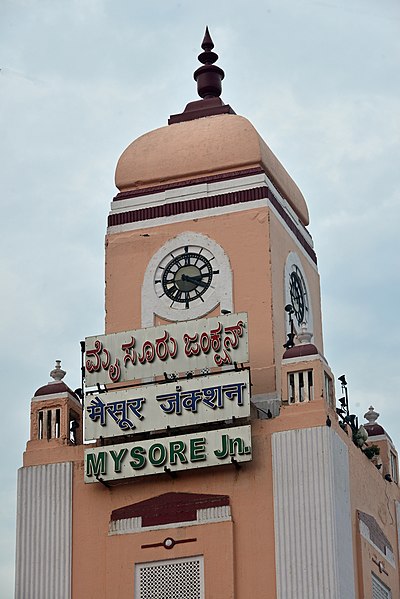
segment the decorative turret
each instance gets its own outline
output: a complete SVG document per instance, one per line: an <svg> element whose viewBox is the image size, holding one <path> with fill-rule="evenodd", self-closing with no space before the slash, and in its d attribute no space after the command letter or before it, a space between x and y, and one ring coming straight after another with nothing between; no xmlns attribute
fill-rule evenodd
<svg viewBox="0 0 400 599"><path fill-rule="evenodd" d="M303 326L300 331L296 336L299 343L295 345L291 343L284 345L285 351L282 358L282 403L295 404L306 403L318 399L324 399L327 404L330 408L334 408L333 375L325 358L311 341L313 335Z"/></svg>
<svg viewBox="0 0 400 599"><path fill-rule="evenodd" d="M38 389L35 393L31 403L31 441L54 441L58 444L82 444L82 408L78 396L62 380L66 373L61 367L61 360L56 360L55 367L51 370L50 376L53 380Z"/></svg>
<svg viewBox="0 0 400 599"><path fill-rule="evenodd" d="M368 411L364 414L364 418L368 421L363 425L368 434L368 447L376 446L380 450L379 455L382 466L381 472L385 479L389 481L398 484L398 455L392 440L385 430L377 421L380 415L379 413L375 411L373 406L370 406Z"/></svg>

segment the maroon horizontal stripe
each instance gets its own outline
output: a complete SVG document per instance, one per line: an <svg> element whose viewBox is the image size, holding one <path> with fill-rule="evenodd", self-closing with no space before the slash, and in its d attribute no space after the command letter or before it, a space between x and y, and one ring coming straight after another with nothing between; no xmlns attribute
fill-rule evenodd
<svg viewBox="0 0 400 599"><path fill-rule="evenodd" d="M308 243L297 226L275 197L271 191L267 186L262 186L223 194L193 199L180 202L176 202L154 206L146 208L119 213L113 213L108 216L108 227L150 220L157 218L162 218L219 207L248 202L261 199L269 199L274 207L312 260L317 263L316 255L313 249Z"/></svg>
<svg viewBox="0 0 400 599"><path fill-rule="evenodd" d="M234 179L259 174L263 174L264 170L260 167L254 167L256 168L247 169L214 175L210 175L202 177L161 185L145 188L130 190L118 193L112 200L115 201L127 199L140 196L148 195L161 192L172 189L178 189L184 187L205 183L210 183Z"/></svg>
<svg viewBox="0 0 400 599"><path fill-rule="evenodd" d="M174 202L121 213L113 213L109 215L108 222L108 226L113 226L171 216L177 215L200 210L204 210L224 206L251 201L268 197L268 188L264 186L229 193L203 197L179 202Z"/></svg>

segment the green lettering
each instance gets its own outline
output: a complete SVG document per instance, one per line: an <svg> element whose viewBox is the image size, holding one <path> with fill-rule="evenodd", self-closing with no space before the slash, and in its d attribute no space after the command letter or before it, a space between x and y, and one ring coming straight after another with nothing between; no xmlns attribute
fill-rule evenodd
<svg viewBox="0 0 400 599"><path fill-rule="evenodd" d="M106 460L107 456L106 452L100 452L97 454L90 454L90 453L86 455L86 473L88 477L93 475L98 478L99 474L106 475Z"/></svg>
<svg viewBox="0 0 400 599"><path fill-rule="evenodd" d="M170 454L170 465L176 465L178 456L181 463L187 463L188 461L185 455L186 448L186 444L181 440L170 442L169 446Z"/></svg>
<svg viewBox="0 0 400 599"><path fill-rule="evenodd" d="M223 459L227 457L228 455L229 436L223 433L222 438L222 444L221 449L217 450L213 450L215 455L218 459Z"/></svg>
<svg viewBox="0 0 400 599"><path fill-rule="evenodd" d="M114 461L114 472L117 473L121 472L122 468L121 464L123 459L128 451L127 448L122 448L118 453L114 450L110 450L110 454L112 458Z"/></svg>
<svg viewBox="0 0 400 599"><path fill-rule="evenodd" d="M154 466L161 466L165 463L167 456L167 452L165 446L160 443L156 443L151 445L148 452L148 456L150 463ZM156 457L156 452L160 453L158 457Z"/></svg>
<svg viewBox="0 0 400 599"><path fill-rule="evenodd" d="M131 467L135 470L139 470L143 468L146 464L145 450L142 446L137 446L132 448L130 454L133 459L130 463Z"/></svg>
<svg viewBox="0 0 400 599"><path fill-rule="evenodd" d="M231 456L235 456L236 454L236 449L238 455L242 455L244 452L244 444L243 439L239 438L234 438L236 439L229 439L229 455Z"/></svg>
<svg viewBox="0 0 400 599"><path fill-rule="evenodd" d="M204 436L200 438L190 439L190 461L193 462L206 460L205 446L206 440Z"/></svg>

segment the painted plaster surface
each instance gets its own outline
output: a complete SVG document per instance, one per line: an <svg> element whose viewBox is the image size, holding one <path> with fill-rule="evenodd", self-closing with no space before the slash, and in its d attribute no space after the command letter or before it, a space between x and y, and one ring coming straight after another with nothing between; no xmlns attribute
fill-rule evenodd
<svg viewBox="0 0 400 599"><path fill-rule="evenodd" d="M205 469L201 472L188 471L173 479L164 474L144 478L107 488L100 484L85 486L83 467L84 446L63 446L54 444L49 452L48 441L31 442L24 458L24 466L51 461L73 461L73 536L72 564L73 570L72 599L84 597L98 599L132 598L134 590L133 568L135 563L196 555L205 555L206 599L247 599L251 597L275 598L275 578L271 433L285 426L319 425L325 416L323 402L316 402L304 417L301 410L286 409L280 418L266 421L257 420L252 422L253 460L237 471L233 466ZM115 509L171 491L176 492L223 494L230 497L232 522L217 522L184 527L171 527L125 535L109 535L110 513ZM177 544L170 551L162 547L142 548L145 544L160 543L167 537L180 540L197 539L187 543ZM268 596L265 584L268 579Z"/></svg>
<svg viewBox="0 0 400 599"><path fill-rule="evenodd" d="M286 228L271 210L269 216L271 276L272 284L271 283L272 301L271 310L273 314L273 333L276 355L276 362L280 364L283 352L282 347L286 340L285 335L287 328L287 316L285 312L285 299L284 286L287 282L283 280L286 261L290 252L295 252L301 264L308 288L308 299L312 313L312 326L307 329L313 334L312 343L316 345L321 354L323 354L323 341L321 315L320 282L318 271L314 263L309 259L307 255L291 236L287 232Z"/></svg>
<svg viewBox="0 0 400 599"><path fill-rule="evenodd" d="M149 230L137 230L108 236L106 254L106 333L140 328L142 312L141 301L138 291L142 287L146 266L151 258L169 239L184 232L200 232L215 240L229 257L230 264L233 274L233 307L235 312L245 311L249 313L249 349L252 371L253 393L258 393L275 390L275 359L272 340L270 253L269 247L268 208L225 215L215 218L196 219L185 223L174 223Z"/></svg>
<svg viewBox="0 0 400 599"><path fill-rule="evenodd" d="M332 595L318 595L344 598L351 589L351 574L354 578L355 598L360 599L371 597L371 570L392 589L393 597L398 596L398 552L395 501L400 496L398 487L384 480L379 472L338 426L331 411L332 429L325 426L327 411L326 401L318 399L309 403L283 406L277 419L252 421L253 460L237 471L233 465L179 473L175 479L163 474L141 478L108 488L100 484L84 485L83 446L62 445L55 440L30 441L24 457L24 467L53 462L73 462L72 567L72 598L115 599L131 599L134 595L134 564L204 554L206 599L246 599L250 597L272 599L277 598L275 548L284 545L298 565L304 562L309 577L320 559L316 548L321 546L322 555L328 555L328 543L339 549L324 566L330 572L327 580L331 580L333 570L339 567L340 582L333 580ZM116 509L166 493L177 492L223 494L229 496L232 520L182 526L170 526L126 534L109 535L111 512ZM394 549L396 569L359 534L357 510L362 510L375 518ZM284 436L284 431L297 438L306 435L317 442L306 443L306 451L300 451L302 443L291 443L291 454L287 453L288 467L276 470L273 484L272 436ZM295 516L299 521L296 539L303 529L304 536L299 545L280 531L276 518L282 522ZM292 565L281 561L277 571L278 580L290 577ZM170 551L161 545L167 537L187 542L176 544ZM279 495L277 485L286 485L281 504L274 504L274 494ZM312 534L316 535L316 545L306 550ZM312 519L315 511L321 515L321 527ZM376 564L381 560L388 575L382 574ZM306 521L302 504L310 520L310 529L304 528ZM296 479L287 480L297 463ZM307 498L306 502L296 502L296 497ZM160 546L147 548L142 546L151 544Z"/></svg>
<svg viewBox="0 0 400 599"><path fill-rule="evenodd" d="M167 182L183 180L201 176L227 172L262 165L274 184L295 210L305 225L309 222L308 211L304 198L296 184L248 120L243 117L235 115L219 115L164 127L147 133L136 140L125 150L118 161L115 178L116 186L122 191L161 184Z"/></svg>
<svg viewBox="0 0 400 599"><path fill-rule="evenodd" d="M243 310L249 313L250 360L252 365L253 393L273 392L280 377L280 365L287 318L284 308L284 272L286 258L290 251L295 251L299 254L308 282L314 318L314 340L322 352L322 329L320 315L319 277L315 268L305 256L296 241L289 236L282 223L266 207L247 211L168 224L148 229L140 229L108 236L106 247L106 333L140 328L144 312L147 326L151 324L147 314L149 305L157 314L157 308L151 288L147 294L144 286L141 298L136 290L141 289L146 273L146 266L157 251L170 240L183 233L190 239L190 233L201 233L219 244L229 259L233 284L233 310L237 312ZM153 316L153 324L162 323Z"/></svg>
<svg viewBox="0 0 400 599"><path fill-rule="evenodd" d="M173 479L163 474L108 488L101 485L85 485L83 481L83 446L76 448L63 447L47 453L49 458L59 459L73 452L78 460L74 464L73 563L73 598L113 599L117 596L122 599L133 597L133 571L135 563L204 554L206 595L209 599L246 599L250 596L262 597L265 590L264 575L268 576L269 586L273 593L274 578L271 458L269 438L266 434L266 422L257 421L253 430L254 460L239 471L233 465L219 469L206 469L202 474L192 471ZM143 531L139 534L109 535L110 514L114 509L167 492L197 492L229 495L233 522L223 521L192 526ZM143 545L162 542L167 536L178 540L196 539L187 543L177 544L170 551L162 547L142 548ZM44 456L41 452L30 451L26 456L28 462L36 458L42 460Z"/></svg>
<svg viewBox="0 0 400 599"><path fill-rule="evenodd" d="M350 442L349 447L350 469L351 508L353 537L356 541L356 552L354 556L354 568L357 573L356 582L360 598L372 597L372 580L371 573L375 574L385 585L391 589L393 599L400 596L399 577L399 559L398 530L399 522L397 518L396 505L400 498L400 491L398 485L387 481L383 478L382 474L369 459ZM357 509L374 517L383 533L389 541L394 553L395 565L380 552L378 548L367 541L360 533ZM343 439L345 433L339 431ZM378 566L381 561L381 568Z"/></svg>

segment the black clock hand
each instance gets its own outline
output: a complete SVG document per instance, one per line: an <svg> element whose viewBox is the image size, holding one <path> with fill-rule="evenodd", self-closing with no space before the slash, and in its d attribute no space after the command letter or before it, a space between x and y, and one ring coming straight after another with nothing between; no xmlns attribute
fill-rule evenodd
<svg viewBox="0 0 400 599"><path fill-rule="evenodd" d="M203 278L204 275L201 274L197 275L193 275L193 276L182 274L182 275L181 279L185 281L190 279L192 280L199 281Z"/></svg>
<svg viewBox="0 0 400 599"><path fill-rule="evenodd" d="M208 284L202 281L201 282L202 275L192 276L194 277L190 276L183 274L182 273L181 280L185 282L190 282L202 287L208 287Z"/></svg>

